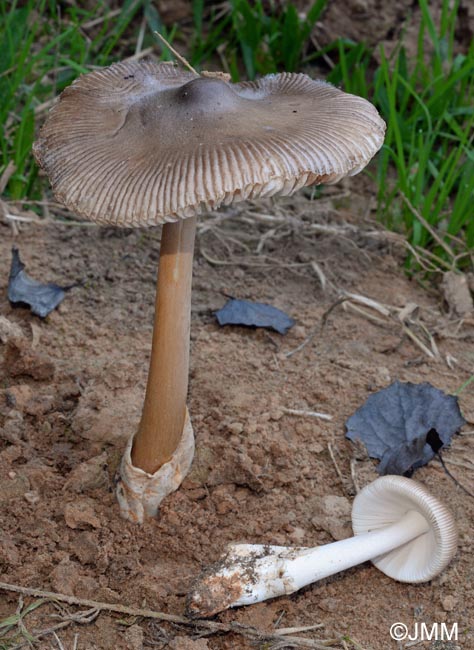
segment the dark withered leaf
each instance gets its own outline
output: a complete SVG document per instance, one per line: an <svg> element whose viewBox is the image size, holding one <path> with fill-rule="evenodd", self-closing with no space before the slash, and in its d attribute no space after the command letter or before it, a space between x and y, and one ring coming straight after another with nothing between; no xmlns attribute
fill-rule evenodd
<svg viewBox="0 0 474 650"><path fill-rule="evenodd" d="M262 303L236 299L230 299L223 308L215 313L218 321L221 326L228 325L236 325L254 327L261 327L275 330L281 334L286 334L288 330L295 324L295 321L282 311L270 305Z"/></svg>
<svg viewBox="0 0 474 650"><path fill-rule="evenodd" d="M388 474L409 475L416 469L428 463L439 449L450 443L453 436L465 423L459 408L457 398L449 395L427 383L415 384L396 381L386 388L370 396L363 405L346 421L347 438L354 441L359 440L364 443L370 456L381 460L376 470L382 475Z"/></svg>
<svg viewBox="0 0 474 650"><path fill-rule="evenodd" d="M29 306L32 312L42 318L45 317L59 305L65 296L65 292L76 285L62 287L52 283L43 284L29 277L24 270L25 266L22 262L17 247L12 247L12 258L8 286L8 299L14 306L25 305Z"/></svg>

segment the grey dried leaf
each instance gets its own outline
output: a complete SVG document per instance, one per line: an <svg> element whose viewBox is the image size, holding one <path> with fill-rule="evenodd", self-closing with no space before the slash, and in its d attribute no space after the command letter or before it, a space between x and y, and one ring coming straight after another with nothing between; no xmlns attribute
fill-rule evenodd
<svg viewBox="0 0 474 650"><path fill-rule="evenodd" d="M362 406L346 421L347 432L346 437L353 441L359 440L364 443L370 456L381 461L377 467L379 474L411 475L415 469L428 463L441 448L450 444L453 436L465 423L459 408L457 398L449 395L427 383L416 384L396 381L386 388L371 395Z"/></svg>
<svg viewBox="0 0 474 650"><path fill-rule="evenodd" d="M25 266L21 260L18 249L15 247L12 248L12 259L9 277L8 288L8 297L10 302L14 305L28 305L33 313L42 318L44 318L60 304L64 298L67 291L76 285L72 285L64 287L51 283L42 283L31 278L25 271Z"/></svg>
<svg viewBox="0 0 474 650"><path fill-rule="evenodd" d="M216 312L216 316L218 321L221 326L228 325L240 325L252 327L260 327L272 329L283 335L295 324L295 321L284 312L273 306L262 303L236 299L230 299L223 308Z"/></svg>

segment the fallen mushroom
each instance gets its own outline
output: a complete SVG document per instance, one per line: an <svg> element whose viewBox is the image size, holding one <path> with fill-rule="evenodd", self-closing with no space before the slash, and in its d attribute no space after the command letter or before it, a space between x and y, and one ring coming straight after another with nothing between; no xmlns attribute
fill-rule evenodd
<svg viewBox="0 0 474 650"><path fill-rule="evenodd" d="M249 198L289 194L306 185L336 182L363 169L383 143L385 124L371 103L301 74L285 73L267 76L255 82L231 84L222 76L199 75L170 65L142 61L120 63L84 75L67 88L51 111L34 147L35 158L48 174L55 196L76 214L99 223L130 227L163 224L151 361L143 413L137 434L131 439L123 458L117 492L123 515L134 521L142 521L145 514L154 515L162 498L177 488L189 469L193 457L194 437L186 406L188 380L191 279L197 213Z"/></svg>
<svg viewBox="0 0 474 650"><path fill-rule="evenodd" d="M280 546L243 544L231 545L225 558L205 572L189 597L188 610L191 616L210 616L228 608L256 603L271 598L292 593L312 583L369 560L386 575L398 581L414 583L426 582L441 573L455 555L457 547L457 530L455 522L449 510L427 491L422 484L401 476L383 476L364 488L355 498L352 511L354 537L314 548L289 548Z"/></svg>

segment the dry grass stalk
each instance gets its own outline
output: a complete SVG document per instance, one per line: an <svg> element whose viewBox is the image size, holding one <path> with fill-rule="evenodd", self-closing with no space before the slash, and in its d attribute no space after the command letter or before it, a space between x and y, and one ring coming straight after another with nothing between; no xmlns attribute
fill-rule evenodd
<svg viewBox="0 0 474 650"><path fill-rule="evenodd" d="M285 641L289 646L322 650L341 647L341 638L315 640L294 636L288 634L282 635L277 632L271 633L249 626L233 622L228 624L202 619L191 619L181 616L123 605L90 600L64 594L25 587L8 583L0 582L0 590L18 593L24 596L29 596L53 602L63 602L68 604L86 607L91 612L98 614L103 611L118 613L140 618L152 619L184 626L204 629L212 633L226 633L230 632L261 641ZM68 619L49 629L49 634L71 623ZM87 622L84 620L72 622Z"/></svg>
<svg viewBox="0 0 474 650"><path fill-rule="evenodd" d="M333 416L328 414L323 413L314 411L308 411L289 408L283 407L283 412L291 415L316 418L325 420L329 421L333 419Z"/></svg>
<svg viewBox="0 0 474 650"><path fill-rule="evenodd" d="M340 469L336 459L335 456L331 443L328 443L327 446L329 454L334 466L339 479L343 487L345 487L346 483L343 475Z"/></svg>

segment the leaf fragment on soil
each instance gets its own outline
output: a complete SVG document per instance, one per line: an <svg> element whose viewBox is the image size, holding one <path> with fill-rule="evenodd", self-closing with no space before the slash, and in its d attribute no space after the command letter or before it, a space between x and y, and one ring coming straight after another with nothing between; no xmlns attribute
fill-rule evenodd
<svg viewBox="0 0 474 650"><path fill-rule="evenodd" d="M452 270L443 274L442 287L445 300L450 310L455 316L464 317L468 316L474 312L474 305L472 296L469 288L467 276L463 274L456 273Z"/></svg>
<svg viewBox="0 0 474 650"><path fill-rule="evenodd" d="M73 285L62 287L53 283L47 283L45 284L33 279L24 271L25 266L21 260L18 249L14 246L12 249L12 260L10 270L8 286L8 297L10 302L14 305L28 305L33 313L42 318L44 318L60 304L64 298L67 291L77 285Z"/></svg>
<svg viewBox="0 0 474 650"><path fill-rule="evenodd" d="M295 321L284 312L273 306L262 303L236 299L231 298L220 311L214 312L220 325L242 325L250 327L261 327L274 330L283 335L295 324Z"/></svg>
<svg viewBox="0 0 474 650"><path fill-rule="evenodd" d="M396 381L386 388L371 395L366 401L346 422L347 432L346 437L353 441L359 440L364 443L370 456L381 461L377 467L379 474L411 475L414 470L428 463L442 447L449 444L453 436L465 423L459 408L457 398L449 395L427 383L416 384Z"/></svg>

